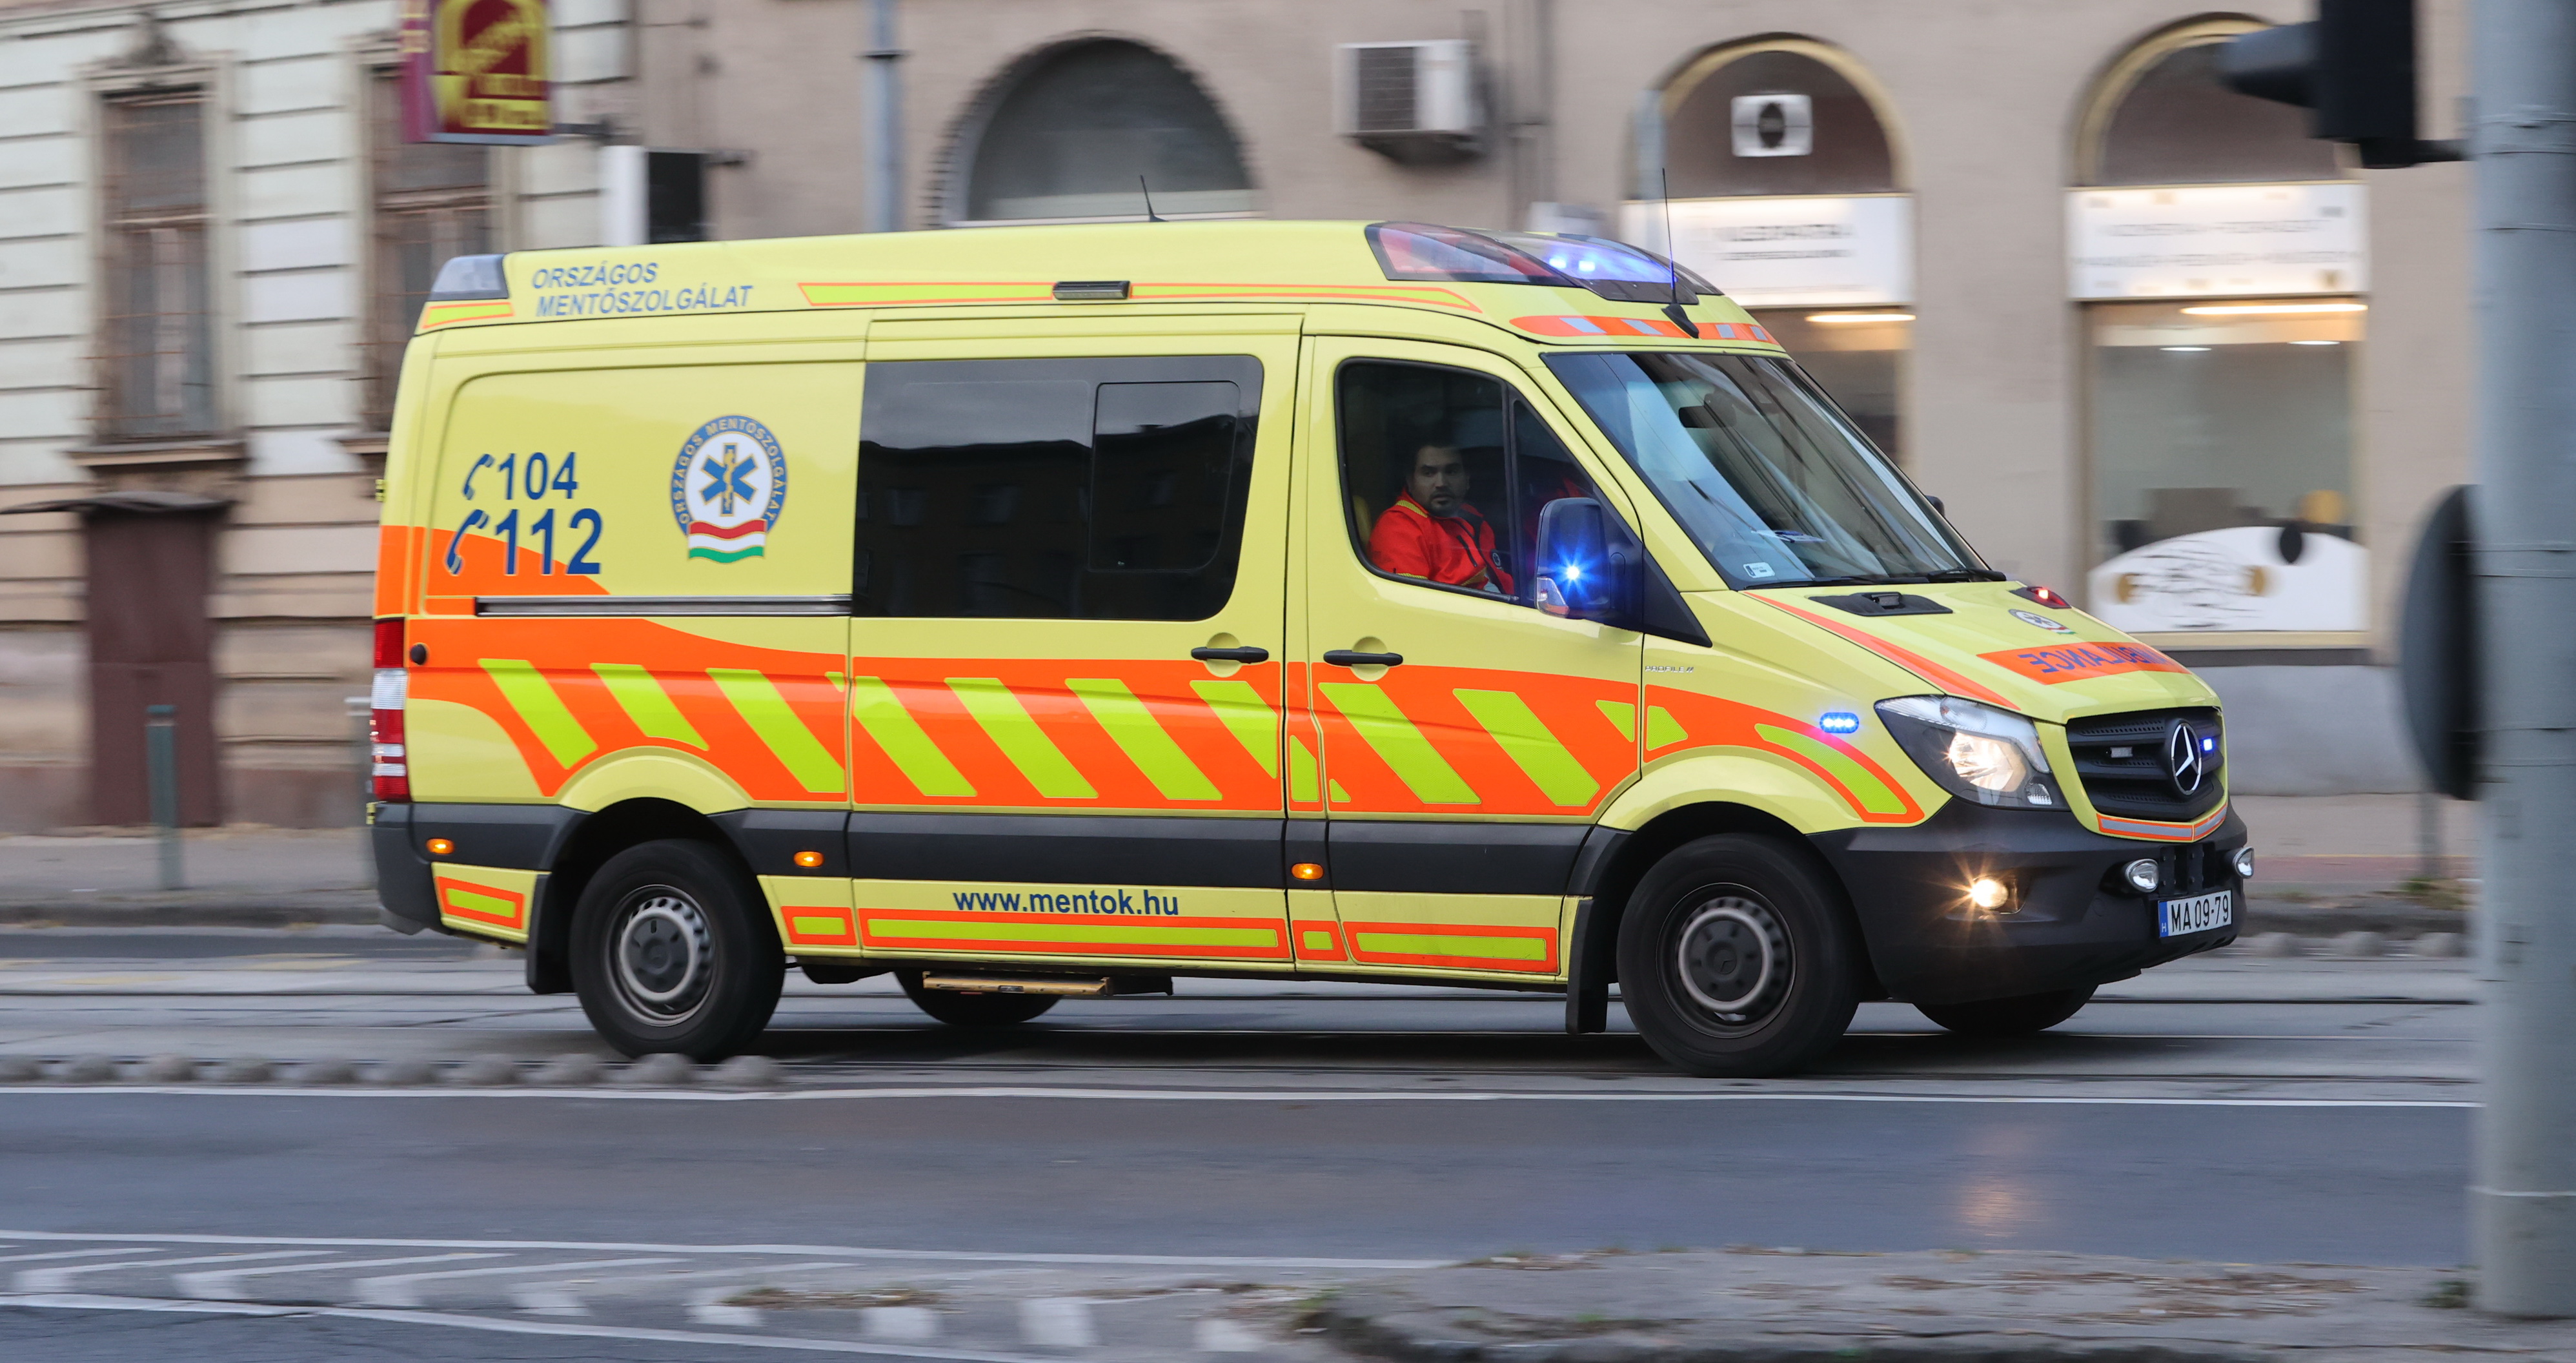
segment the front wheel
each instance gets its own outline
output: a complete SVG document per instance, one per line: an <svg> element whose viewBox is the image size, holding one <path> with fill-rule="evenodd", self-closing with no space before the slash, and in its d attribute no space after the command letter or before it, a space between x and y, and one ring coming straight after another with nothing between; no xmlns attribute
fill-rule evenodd
<svg viewBox="0 0 2576 1363"><path fill-rule="evenodd" d="M1914 1005L1930 1020L1952 1032L1970 1036L1993 1037L2032 1035L2072 1018L2092 998L2096 987L2087 986L2022 996L1964 1003Z"/></svg>
<svg viewBox="0 0 2576 1363"><path fill-rule="evenodd" d="M609 859L589 881L573 914L571 968L575 989L587 1016L602 1036L625 1055L678 1052L706 1062L726 1058L749 1044L766 1026L780 998L786 962L765 901L723 851L702 842L664 840L637 845Z"/></svg>
<svg viewBox="0 0 2576 1363"><path fill-rule="evenodd" d="M923 971L906 969L897 971L899 983L912 1002L933 1019L952 1026L981 1028L1011 1026L1030 1021L1049 1010L1059 1001L1058 995L978 993L928 989L921 984Z"/></svg>
<svg viewBox="0 0 2576 1363"><path fill-rule="evenodd" d="M1697 839L1667 854L1639 884L1620 923L1617 956L1622 1001L1645 1039L1665 1060L1693 1074L1711 1077L1759 1077L1796 1071L1823 1055L1846 1031L1857 1007L1857 939L1838 884L1798 850L1757 836L1723 835Z"/></svg>

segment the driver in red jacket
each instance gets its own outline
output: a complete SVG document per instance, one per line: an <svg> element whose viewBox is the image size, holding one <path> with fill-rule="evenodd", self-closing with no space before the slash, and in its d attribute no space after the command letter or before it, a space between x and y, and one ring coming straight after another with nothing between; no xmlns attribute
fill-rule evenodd
<svg viewBox="0 0 2576 1363"><path fill-rule="evenodd" d="M1494 533L1484 517L1465 501L1470 481L1464 461L1456 449L1428 444L1418 451L1407 473L1405 493L1375 522L1367 549L1374 565L1389 573L1510 596L1514 589L1510 575L1496 562Z"/></svg>

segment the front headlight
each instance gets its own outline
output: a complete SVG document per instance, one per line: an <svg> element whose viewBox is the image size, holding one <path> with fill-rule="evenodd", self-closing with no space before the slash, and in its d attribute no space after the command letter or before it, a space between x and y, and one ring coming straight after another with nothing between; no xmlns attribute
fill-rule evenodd
<svg viewBox="0 0 2576 1363"><path fill-rule="evenodd" d="M1975 702L1953 698L1923 696L1884 700L1875 707L1892 734L1928 775L1952 793L1995 807L2060 808L2034 723L2022 716Z"/></svg>

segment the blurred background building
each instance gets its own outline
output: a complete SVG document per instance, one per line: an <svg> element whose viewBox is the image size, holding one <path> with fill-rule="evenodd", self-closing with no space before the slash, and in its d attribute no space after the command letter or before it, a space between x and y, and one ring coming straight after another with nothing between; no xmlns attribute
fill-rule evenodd
<svg viewBox="0 0 2576 1363"><path fill-rule="evenodd" d="M1759 314L2006 572L2051 584L2200 668L2230 702L2239 788L2286 793L2414 789L2385 667L2406 550L2429 502L2467 474L2467 169L2364 172L2304 134L2305 113L2224 93L2210 77L2215 42L2307 13L2303 2L2216 13L2171 0L1470 0L899 0L881 36L869 0L554 0L561 141L540 149L402 145L383 113L395 0L0 4L0 411L0 508L88 499L79 510L0 517L0 828L134 820L141 767L118 736L151 679L199 668L198 817L304 824L349 818L351 763L339 698L360 688L386 376L437 259L480 249L1139 218L1141 176L1164 217L1395 218L1606 233L1674 252ZM2452 136L2463 68L2463 0L2426 0L2427 135ZM113 494L139 488L203 498L148 508ZM894 126L870 125L871 89L890 95Z"/></svg>

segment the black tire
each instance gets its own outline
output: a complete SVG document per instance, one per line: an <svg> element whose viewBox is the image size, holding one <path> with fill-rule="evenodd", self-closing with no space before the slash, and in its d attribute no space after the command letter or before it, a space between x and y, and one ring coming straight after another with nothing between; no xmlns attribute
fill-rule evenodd
<svg viewBox="0 0 2576 1363"><path fill-rule="evenodd" d="M2044 1031L2070 1019L2089 1002L2095 991L2094 985L2022 996L1964 1003L1914 1005L1931 1021L1952 1032L1967 1036L1990 1037L2025 1036Z"/></svg>
<svg viewBox="0 0 2576 1363"><path fill-rule="evenodd" d="M1793 1072L1815 1061L1845 1033L1857 1008L1860 951L1858 937L1838 882L1802 850L1756 835L1701 837L1670 852L1649 871L1633 893L1620 923L1617 953L1621 997L1631 1019L1656 1052L1684 1071L1707 1077L1760 1077Z"/></svg>
<svg viewBox="0 0 2576 1363"><path fill-rule="evenodd" d="M1059 996L1023 994L969 993L923 988L921 970L897 970L897 978L908 998L926 1014L944 1024L963 1027L1001 1027L1022 1024L1040 1016L1059 1002Z"/></svg>
<svg viewBox="0 0 2576 1363"><path fill-rule="evenodd" d="M570 963L575 989L586 1014L602 1036L627 1056L674 1051L705 1062L724 1059L750 1044L768 1024L780 997L786 961L765 901L741 868L722 850L700 841L664 840L637 845L609 859L591 879L574 910Z"/></svg>

